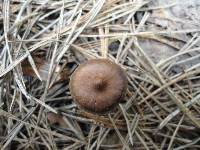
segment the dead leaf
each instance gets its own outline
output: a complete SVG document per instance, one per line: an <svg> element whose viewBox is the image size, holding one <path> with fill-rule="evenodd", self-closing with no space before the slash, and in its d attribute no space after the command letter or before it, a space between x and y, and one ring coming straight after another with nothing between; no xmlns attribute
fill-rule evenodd
<svg viewBox="0 0 200 150"><path fill-rule="evenodd" d="M43 81L47 81L48 76L50 67L50 62L45 60L45 58L33 56L34 61L37 69L38 69L39 74L42 80ZM67 80L69 76L69 72L67 68L65 68L61 70L61 68L59 65L55 70L53 74L53 76L56 76L58 73L58 76L56 77L56 81L60 81ZM38 78L36 74L28 61L29 60L24 60L22 63L22 70L24 75L27 76L31 76L37 78Z"/></svg>

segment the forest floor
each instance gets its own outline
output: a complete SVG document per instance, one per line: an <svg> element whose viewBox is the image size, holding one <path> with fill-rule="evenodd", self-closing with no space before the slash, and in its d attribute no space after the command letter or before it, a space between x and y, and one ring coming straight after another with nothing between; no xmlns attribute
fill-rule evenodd
<svg viewBox="0 0 200 150"><path fill-rule="evenodd" d="M66 0L59 1L55 0L4 0L0 5L0 145L1 149L30 149L34 150L45 149L53 150L60 149L115 150L172 149L176 150L187 149L200 149L200 28L200 3L196 0L187 1L181 0ZM120 104L113 110L105 114L97 114L89 113L79 108L73 100L69 90L69 80L72 73L79 64L93 58L106 58L118 64L126 70L128 78L128 89L125 99L125 103Z"/></svg>

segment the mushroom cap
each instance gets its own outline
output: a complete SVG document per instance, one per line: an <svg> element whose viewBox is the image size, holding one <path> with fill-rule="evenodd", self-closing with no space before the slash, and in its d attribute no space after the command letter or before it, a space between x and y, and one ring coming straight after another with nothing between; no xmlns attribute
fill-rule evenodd
<svg viewBox="0 0 200 150"><path fill-rule="evenodd" d="M120 66L113 62L107 59L92 59L80 65L75 71L72 75L70 81L70 89L72 97L79 106L87 111L98 113L107 112L117 104L124 98L127 87L128 82L127 81L126 73L124 71Z"/></svg>

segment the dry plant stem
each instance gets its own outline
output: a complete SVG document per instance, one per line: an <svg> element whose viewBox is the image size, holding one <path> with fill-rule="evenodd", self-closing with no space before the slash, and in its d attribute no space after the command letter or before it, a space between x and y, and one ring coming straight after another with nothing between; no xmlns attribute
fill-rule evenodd
<svg viewBox="0 0 200 150"><path fill-rule="evenodd" d="M68 136L66 136L62 134L60 134L56 132L45 129L31 124L26 122L22 120L19 120L17 117L6 112L1 110L1 114L6 117L8 117L15 120L20 122L21 123L25 125L28 125L30 127L38 130L45 133L51 134L60 138L66 139L65 138L70 140L73 141L77 142L84 143L84 142L77 140L74 138L72 138Z"/></svg>
<svg viewBox="0 0 200 150"><path fill-rule="evenodd" d="M122 143L126 148L126 149L130 150L130 149L126 142L125 141L125 140L122 136L117 128L117 125L116 127L114 120L110 117L112 116L108 115L110 120L111 120L111 121L113 125L115 130L116 130L117 134L119 137Z"/></svg>
<svg viewBox="0 0 200 150"><path fill-rule="evenodd" d="M2 146L3 144L2 149L5 149L15 137L24 125L24 123L22 122L19 123L15 125L17 126L13 127L13 128L8 135L4 140L4 141L1 142L1 144ZM35 111L36 107L32 108L22 120L23 121L27 121L34 111Z"/></svg>
<svg viewBox="0 0 200 150"><path fill-rule="evenodd" d="M101 38L100 42L101 40L101 53L103 58L107 58L108 48L108 38ZM108 26L107 26L103 29L101 26L99 29L99 33L100 35L104 34L108 34L109 32Z"/></svg>
<svg viewBox="0 0 200 150"><path fill-rule="evenodd" d="M182 122L184 118L184 115L183 115L180 120L177 127L176 126L175 132L174 132L172 137L168 146L168 149L166 150L170 150L173 143L174 138L176 135Z"/></svg>
<svg viewBox="0 0 200 150"><path fill-rule="evenodd" d="M189 110L189 109L185 107L180 99L173 94L172 90L168 87L165 89L164 89L170 97L177 105L191 120L197 127L200 127L200 122L194 117L193 116ZM166 83L162 77L161 76L157 69L153 64L153 63L145 54L138 44L139 43L136 43L138 48L142 54L146 57L147 61L148 61L158 77L159 81L160 79L161 84L164 84L165 86Z"/></svg>
<svg viewBox="0 0 200 150"><path fill-rule="evenodd" d="M86 1L82 0L54 1L49 0L41 1L30 0L26 1L14 0L6 0L2 2L0 17L0 110L0 132L1 146L5 149L13 148L20 149L95 149L133 149L137 150L146 149L199 149L199 136L198 127L200 109L199 108L200 80L199 45L199 6L195 2L174 2L168 4L164 1L134 0L98 0ZM56 76L69 67L69 73L73 72L77 65L89 59L94 59L103 57L117 63L128 73L128 91L123 103L110 112L109 116L89 114L81 111L73 101L69 89L68 81L56 83L56 78L52 77L57 66L62 66ZM34 58L35 55L49 62L50 69L46 72L45 81L41 82L42 76ZM29 66L35 75L34 77L24 77L21 64L24 60L28 60ZM50 112L58 112L62 119L58 124L51 124L46 116Z"/></svg>
<svg viewBox="0 0 200 150"><path fill-rule="evenodd" d="M130 123L126 115L126 111L124 109L122 105L120 105L120 107L124 116L124 117L126 121L128 132L130 140L130 143L133 145L132 133L131 132Z"/></svg>
<svg viewBox="0 0 200 150"><path fill-rule="evenodd" d="M138 115L135 115L135 116L130 126L131 129L128 130L131 130L131 135L129 132L129 135L127 135L126 140L126 141L131 143L132 145L135 143L130 141L132 140L129 136L133 136L136 130L136 128L138 124L139 119ZM125 150L126 147L124 145L123 150Z"/></svg>
<svg viewBox="0 0 200 150"><path fill-rule="evenodd" d="M160 129L164 127L171 119L177 115L178 115L179 112L180 114L180 109L178 109L176 110L171 113L160 123L159 127ZM192 104L198 101L199 101L200 97L200 95L198 95L195 97L190 101L185 104L183 104L187 107L188 107Z"/></svg>
<svg viewBox="0 0 200 150"><path fill-rule="evenodd" d="M44 102L46 98L50 83L50 78L52 77L53 69L53 65L55 62L55 58L57 50L58 44L58 42L56 42L52 57L49 70L47 77L47 80L46 85L44 90L44 94L42 95L41 100ZM38 117L37 124L39 124L42 117L42 111L44 111L44 107L41 107L39 113ZM33 139L36 133L36 129L33 133L33 137L32 135ZM57 38L58 40L59 30L59 29L62 27L59 27L57 33L58 31ZM61 19L62 12L61 10L61 14L60 17ZM62 24L63 23L59 24L62 25Z"/></svg>
<svg viewBox="0 0 200 150"><path fill-rule="evenodd" d="M188 76L193 75L200 73L200 70L196 70L189 72L185 72L185 73L181 75L176 78L173 79L156 90L152 93L150 94L142 100L139 104L143 104L142 103L158 93L164 89L176 83L177 82L181 81L182 80Z"/></svg>

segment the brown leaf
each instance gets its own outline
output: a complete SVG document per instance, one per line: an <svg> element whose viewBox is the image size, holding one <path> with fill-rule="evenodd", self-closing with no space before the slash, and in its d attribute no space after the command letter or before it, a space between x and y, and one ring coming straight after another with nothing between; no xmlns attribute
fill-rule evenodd
<svg viewBox="0 0 200 150"><path fill-rule="evenodd" d="M57 123L60 127L64 128L68 128L68 126L65 122L62 116L61 115L49 112L47 115L47 118L50 124L53 125L51 124L56 124Z"/></svg>
<svg viewBox="0 0 200 150"><path fill-rule="evenodd" d="M37 68L39 73L42 80L45 81L47 80L50 67L50 62L45 60L44 58L40 57L33 56L33 57L36 67ZM53 73L53 77L54 77L59 73L56 79L56 81L60 81L67 80L69 75L69 72L67 68L64 68L62 71L60 66L58 66ZM30 76L38 78L37 77L37 76L34 71L28 60L27 59L22 62L22 70L24 75L26 76Z"/></svg>

